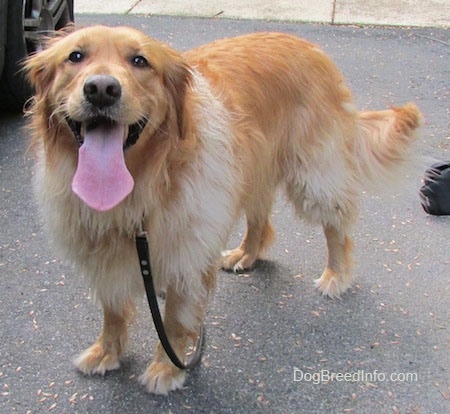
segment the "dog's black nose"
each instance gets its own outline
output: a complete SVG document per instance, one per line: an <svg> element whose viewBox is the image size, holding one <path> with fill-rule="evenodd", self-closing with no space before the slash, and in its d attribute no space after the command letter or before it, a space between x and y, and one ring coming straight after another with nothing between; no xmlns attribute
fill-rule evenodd
<svg viewBox="0 0 450 414"><path fill-rule="evenodd" d="M95 106L100 109L112 105L118 101L121 96L121 85L117 79L108 75L91 75L85 82L83 90L86 99Z"/></svg>

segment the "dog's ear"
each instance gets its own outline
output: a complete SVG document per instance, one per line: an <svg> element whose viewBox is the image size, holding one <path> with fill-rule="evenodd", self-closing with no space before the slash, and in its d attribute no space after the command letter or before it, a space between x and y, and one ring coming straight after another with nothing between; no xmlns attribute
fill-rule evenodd
<svg viewBox="0 0 450 414"><path fill-rule="evenodd" d="M68 26L68 27L57 32L51 37L45 39L39 46L37 52L29 57L24 63L24 70L26 73L29 81L34 88L38 96L42 95L49 87L54 76L57 65L61 59L60 53L55 45L70 33L75 30L72 24Z"/></svg>
<svg viewBox="0 0 450 414"><path fill-rule="evenodd" d="M31 56L25 63L24 68L27 74L27 78L35 90L36 94L38 96L49 87L54 71L54 66L49 58L49 54L48 50L43 50Z"/></svg>
<svg viewBox="0 0 450 414"><path fill-rule="evenodd" d="M184 115L186 102L186 93L192 79L192 73L188 64L179 56L170 59L165 69L164 78L164 83L170 99L172 102L175 113L179 139L185 136L185 119Z"/></svg>

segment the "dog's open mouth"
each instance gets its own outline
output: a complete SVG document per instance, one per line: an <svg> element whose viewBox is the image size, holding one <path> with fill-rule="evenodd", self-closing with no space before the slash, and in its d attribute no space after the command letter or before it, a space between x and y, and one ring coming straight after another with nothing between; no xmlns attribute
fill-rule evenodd
<svg viewBox="0 0 450 414"><path fill-rule="evenodd" d="M134 181L125 163L124 150L135 143L145 125L144 121L131 125L125 125L104 117L95 117L84 122L80 122L68 119L67 121L79 145L77 168L72 183L72 190L86 205L98 211L106 211L112 209L125 199L131 192L134 186Z"/></svg>
<svg viewBox="0 0 450 414"><path fill-rule="evenodd" d="M68 117L66 119L68 125L72 131L74 135L79 146L83 144L84 140L83 136L84 132L82 131L88 131L97 127L98 125L103 123L108 124L113 124L116 122L106 117L96 117L88 120L84 122L76 121ZM135 123L128 126L128 134L124 143L123 147L124 151L136 143L143 129L145 128L147 121L144 117L142 119Z"/></svg>

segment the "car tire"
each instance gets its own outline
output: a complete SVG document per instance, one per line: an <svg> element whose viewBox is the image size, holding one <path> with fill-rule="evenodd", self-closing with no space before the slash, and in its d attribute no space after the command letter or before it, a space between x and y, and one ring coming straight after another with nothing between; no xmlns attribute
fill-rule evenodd
<svg viewBox="0 0 450 414"><path fill-rule="evenodd" d="M38 45L32 38L41 31L46 32L62 28L73 20L73 0L54 0L37 2L32 0L8 0L7 29L4 66L2 76L0 80L0 108L4 110L15 110L22 109L24 104L33 92L29 83L25 80L22 68L23 62L28 55L36 51ZM56 11L52 11L52 5L58 6Z"/></svg>

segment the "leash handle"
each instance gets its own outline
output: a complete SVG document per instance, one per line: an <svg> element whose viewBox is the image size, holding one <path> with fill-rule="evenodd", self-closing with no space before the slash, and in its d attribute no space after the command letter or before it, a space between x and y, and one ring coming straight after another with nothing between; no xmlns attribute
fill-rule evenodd
<svg viewBox="0 0 450 414"><path fill-rule="evenodd" d="M157 297L154 286L149 251L147 235L145 231L139 231L135 237L136 246L140 264L141 274L143 278L148 302L151 312L153 321L160 341L166 353L174 365L181 369L192 369L200 362L202 349L204 341L204 330L203 325L200 325L200 330L194 353L186 364L180 361L172 347L166 333L159 308Z"/></svg>

